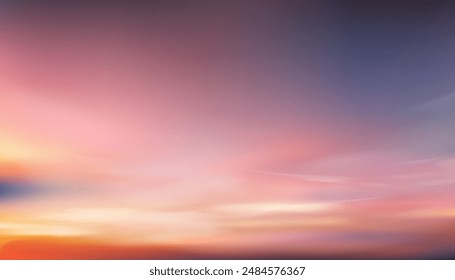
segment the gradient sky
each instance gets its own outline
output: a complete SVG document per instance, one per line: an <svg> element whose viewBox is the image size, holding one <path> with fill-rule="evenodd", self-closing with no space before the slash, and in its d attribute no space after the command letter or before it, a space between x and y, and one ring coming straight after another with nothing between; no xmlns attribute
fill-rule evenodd
<svg viewBox="0 0 455 280"><path fill-rule="evenodd" d="M0 247L0 258L6 259L279 258L455 258L455 6L453 1L431 0L300 1L288 0L205 1L106 1L8 0L0 2Z"/></svg>

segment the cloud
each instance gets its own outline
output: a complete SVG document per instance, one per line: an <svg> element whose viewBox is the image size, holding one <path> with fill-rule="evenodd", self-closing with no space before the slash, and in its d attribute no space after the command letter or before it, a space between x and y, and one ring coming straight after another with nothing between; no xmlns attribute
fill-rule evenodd
<svg viewBox="0 0 455 280"><path fill-rule="evenodd" d="M277 172L258 170L254 170L254 172L256 172L268 175L280 176L292 178L311 182L328 183L341 183L346 180L346 178L338 176L313 175L290 173Z"/></svg>
<svg viewBox="0 0 455 280"><path fill-rule="evenodd" d="M58 212L50 212L40 216L44 224L63 224L88 232L92 232L92 238L105 242L143 244L161 242L165 243L170 242L176 243L194 239L211 237L219 233L220 229L218 224L215 219L208 214L194 211L170 211L133 208L94 208L73 208Z"/></svg>
<svg viewBox="0 0 455 280"><path fill-rule="evenodd" d="M0 202L3 201L26 198L33 195L38 193L39 191L30 184L28 183L16 180L8 180L0 178Z"/></svg>
<svg viewBox="0 0 455 280"><path fill-rule="evenodd" d="M216 210L227 213L242 214L254 214L277 213L313 213L330 211L335 209L339 205L331 203L304 203L277 202L273 203L248 203L242 204L222 205L215 208Z"/></svg>
<svg viewBox="0 0 455 280"><path fill-rule="evenodd" d="M82 236L92 234L90 230L72 226L60 225L47 224L29 223L25 223L9 222L5 223L1 222L0 225L0 231L2 235L11 236Z"/></svg>

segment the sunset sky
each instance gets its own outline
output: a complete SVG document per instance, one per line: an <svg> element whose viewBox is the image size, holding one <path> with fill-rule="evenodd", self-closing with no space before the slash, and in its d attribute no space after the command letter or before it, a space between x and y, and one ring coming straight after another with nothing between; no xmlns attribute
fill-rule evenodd
<svg viewBox="0 0 455 280"><path fill-rule="evenodd" d="M115 0L72 1L43 0L0 0L0 259L70 259L323 258L387 258L455 258L455 2L439 0L348 0L344 1L250 0L239 1Z"/></svg>

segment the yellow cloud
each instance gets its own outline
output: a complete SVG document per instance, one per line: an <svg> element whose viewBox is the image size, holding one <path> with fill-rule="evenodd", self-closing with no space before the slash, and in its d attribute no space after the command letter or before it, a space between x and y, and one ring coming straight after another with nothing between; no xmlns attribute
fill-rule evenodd
<svg viewBox="0 0 455 280"><path fill-rule="evenodd" d="M0 133L0 162L9 162L32 163L38 163L45 162L56 161L63 158L64 152L54 147L50 147L27 141L25 141L16 137L8 136Z"/></svg>

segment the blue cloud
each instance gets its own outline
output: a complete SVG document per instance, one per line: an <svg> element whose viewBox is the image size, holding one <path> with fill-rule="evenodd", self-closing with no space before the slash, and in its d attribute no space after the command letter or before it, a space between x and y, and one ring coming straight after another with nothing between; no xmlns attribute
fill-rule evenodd
<svg viewBox="0 0 455 280"><path fill-rule="evenodd" d="M27 197L37 193L38 190L35 188L33 188L33 185L27 182L22 181L18 180L4 179L0 179L0 202L2 201L15 199L19 199Z"/></svg>

